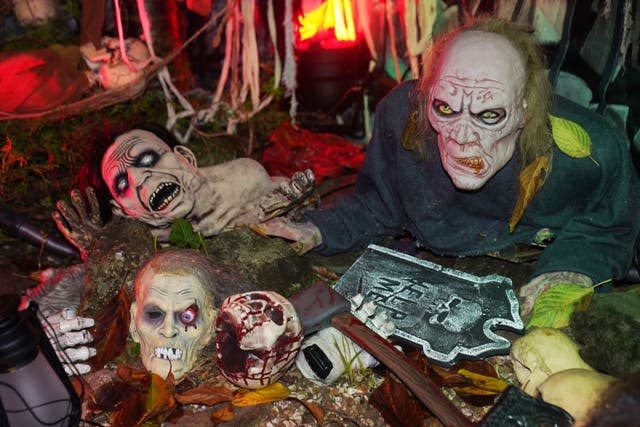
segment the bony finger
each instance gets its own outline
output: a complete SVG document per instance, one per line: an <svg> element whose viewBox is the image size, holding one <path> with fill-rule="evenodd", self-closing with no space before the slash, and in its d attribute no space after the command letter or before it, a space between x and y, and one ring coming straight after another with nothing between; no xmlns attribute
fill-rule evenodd
<svg viewBox="0 0 640 427"><path fill-rule="evenodd" d="M62 319L69 320L75 318L77 315L76 310L72 308L64 308L61 312L60 314Z"/></svg>
<svg viewBox="0 0 640 427"><path fill-rule="evenodd" d="M65 353L69 360L74 361L79 361L79 360L83 361L88 359L96 355L96 349L91 347L81 346L83 347L72 348L68 348L64 350Z"/></svg>
<svg viewBox="0 0 640 427"><path fill-rule="evenodd" d="M72 365L66 364L63 365L65 371L68 376L81 375L89 373L91 369L90 365L86 364L74 364Z"/></svg>
<svg viewBox="0 0 640 427"><path fill-rule="evenodd" d="M92 318L76 317L71 319L64 319L60 321L59 326L59 331L62 333L66 333L72 331L77 331L95 326L95 322Z"/></svg>
<svg viewBox="0 0 640 427"><path fill-rule="evenodd" d="M61 347L65 348L68 347L72 347L79 344L85 344L91 342L93 339L92 335L86 330L75 332L69 332L65 333L58 337L59 342Z"/></svg>
<svg viewBox="0 0 640 427"><path fill-rule="evenodd" d="M351 311L355 311L359 307L360 307L364 300L364 296L359 293L350 298L351 307Z"/></svg>

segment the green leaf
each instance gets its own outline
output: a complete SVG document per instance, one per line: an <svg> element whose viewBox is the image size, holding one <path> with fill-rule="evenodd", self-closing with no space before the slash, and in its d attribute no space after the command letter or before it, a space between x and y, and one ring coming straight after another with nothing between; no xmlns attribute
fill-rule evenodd
<svg viewBox="0 0 640 427"><path fill-rule="evenodd" d="M586 130L576 123L565 119L549 115L552 133L554 141L560 150L571 157L580 158L589 157L597 165L597 161L591 157L592 151L592 143L589 135Z"/></svg>
<svg viewBox="0 0 640 427"><path fill-rule="evenodd" d="M562 328L568 326L570 318L573 312L583 310L588 306L594 293L594 287L585 287L577 284L563 283L555 286L547 290L537 297L534 304L533 311L533 315L526 328L539 327Z"/></svg>
<svg viewBox="0 0 640 427"><path fill-rule="evenodd" d="M187 220L183 218L178 218L172 222L169 240L173 245L181 248L190 247L197 250L202 244L202 240L199 233L195 232L191 223Z"/></svg>

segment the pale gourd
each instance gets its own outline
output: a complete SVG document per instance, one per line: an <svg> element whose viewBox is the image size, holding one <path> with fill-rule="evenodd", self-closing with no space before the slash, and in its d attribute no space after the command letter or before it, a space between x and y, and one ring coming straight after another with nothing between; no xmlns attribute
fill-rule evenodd
<svg viewBox="0 0 640 427"><path fill-rule="evenodd" d="M510 355L513 363L514 371L524 391L528 394L535 397L539 395L538 387L552 374L569 369L580 369L593 371L593 368L583 361L579 354L579 346L567 335L558 329L548 328L536 328L514 341L511 346Z"/></svg>
<svg viewBox="0 0 640 427"><path fill-rule="evenodd" d="M547 378L538 388L545 402L558 406L567 411L575 420L574 427L584 426L588 420L590 412L602 401L603 394L617 379L611 376L600 373L596 371L583 369L569 369L555 373Z"/></svg>

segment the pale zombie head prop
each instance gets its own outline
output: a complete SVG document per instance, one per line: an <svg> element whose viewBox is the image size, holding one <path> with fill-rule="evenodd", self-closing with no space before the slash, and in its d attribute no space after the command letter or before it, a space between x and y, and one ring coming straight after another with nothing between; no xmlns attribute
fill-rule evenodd
<svg viewBox="0 0 640 427"><path fill-rule="evenodd" d="M464 190L475 190L481 187L511 159L516 148L518 137L524 125L526 105L524 100L525 68L517 51L504 36L482 31L468 31L457 35L448 45L440 63L428 98L428 119L438 136L438 146L443 167L457 188Z"/></svg>
<svg viewBox="0 0 640 427"><path fill-rule="evenodd" d="M174 374L175 379L179 379L192 369L201 351L213 336L215 315L215 297L220 279L217 271L207 258L195 251L187 250L168 250L155 255L140 269L135 278L135 300L131 307L130 333L134 341L140 343L142 361L147 370L166 378L170 371Z"/></svg>
<svg viewBox="0 0 640 427"><path fill-rule="evenodd" d="M175 219L184 217L193 210L195 203L195 193L203 184L203 179L198 172L195 156L186 147L178 145L173 149L155 133L141 129L135 129L117 137L103 156L101 170L102 176L114 200L114 213L136 218L155 227L166 227Z"/></svg>
<svg viewBox="0 0 640 427"><path fill-rule="evenodd" d="M254 389L265 387L277 381L294 362L302 344L303 336L300 321L292 304L282 296L274 292L257 291L235 295L226 299L220 307L216 321L216 342L217 364L224 376L231 382L241 387Z"/></svg>

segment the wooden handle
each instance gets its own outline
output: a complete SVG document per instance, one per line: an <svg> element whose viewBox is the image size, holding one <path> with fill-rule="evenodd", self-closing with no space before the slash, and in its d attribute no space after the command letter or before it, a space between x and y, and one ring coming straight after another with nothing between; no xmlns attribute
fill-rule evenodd
<svg viewBox="0 0 640 427"><path fill-rule="evenodd" d="M432 413L447 427L469 427L473 424L442 392L439 386L427 377L425 373L416 368L406 356L383 338L375 333L351 314L348 311L334 315L331 319L331 324L354 341L358 345L390 369L428 409Z"/></svg>

